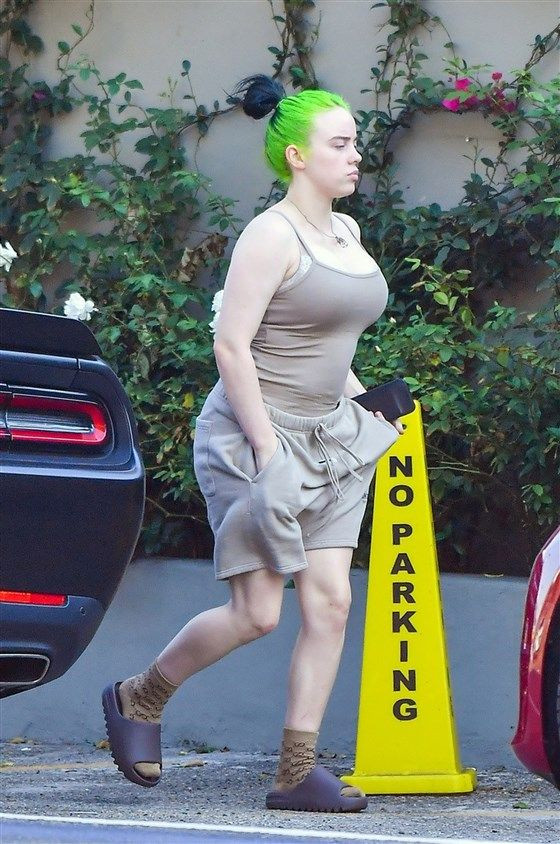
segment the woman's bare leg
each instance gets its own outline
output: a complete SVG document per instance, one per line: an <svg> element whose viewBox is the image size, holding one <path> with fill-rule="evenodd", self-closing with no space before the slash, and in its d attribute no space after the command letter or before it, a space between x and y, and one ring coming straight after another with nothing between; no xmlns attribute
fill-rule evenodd
<svg viewBox="0 0 560 844"><path fill-rule="evenodd" d="M275 786L283 790L296 786L316 764L315 749L317 737L338 669L345 637L346 624L351 601L351 591L349 576L353 547L311 550L307 552L308 568L293 574L301 612L302 623L293 651L289 675L287 707L282 744ZM347 797L364 797L359 789L341 785L341 794Z"/></svg>
<svg viewBox="0 0 560 844"><path fill-rule="evenodd" d="M345 637L345 629L351 601L349 574L353 548L329 548L307 551L308 568L293 574L301 612L301 627L293 651L289 675L288 696L285 727L303 731L319 731L322 720L337 673Z"/></svg>
<svg viewBox="0 0 560 844"><path fill-rule="evenodd" d="M216 662L236 648L272 631L278 624L283 596L284 576L265 569L234 575L228 580L232 596L227 604L204 611L195 616L182 628L157 657L155 661L158 670L168 683L178 686L195 673ZM144 777L159 777L160 769L159 763L138 763L134 768ZM123 705L123 714L128 714Z"/></svg>
<svg viewBox="0 0 560 844"><path fill-rule="evenodd" d="M231 576L228 581L231 591L230 600L226 604L201 612L189 621L166 646L157 658L157 663L163 675L172 683L178 685L203 668L214 663L239 646L272 631L278 624L283 598L284 576L264 569Z"/></svg>

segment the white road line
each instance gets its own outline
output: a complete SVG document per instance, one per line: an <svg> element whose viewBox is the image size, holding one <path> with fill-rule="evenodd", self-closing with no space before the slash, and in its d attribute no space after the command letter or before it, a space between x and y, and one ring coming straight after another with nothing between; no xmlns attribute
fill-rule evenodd
<svg viewBox="0 0 560 844"><path fill-rule="evenodd" d="M400 842L400 844L528 844L528 842L493 840L429 837L359 833L292 828L284 828L179 822L164 822L141 820L108 819L0 813L0 820L20 820L97 825L101 826L144 827L156 829L193 830L199 831L284 836L294 836L302 838L331 839L335 837L340 840L382 842Z"/></svg>

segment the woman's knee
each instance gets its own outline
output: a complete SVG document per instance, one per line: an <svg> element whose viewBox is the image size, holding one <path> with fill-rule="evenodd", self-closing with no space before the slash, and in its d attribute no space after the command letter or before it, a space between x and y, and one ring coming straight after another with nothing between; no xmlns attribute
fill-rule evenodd
<svg viewBox="0 0 560 844"><path fill-rule="evenodd" d="M257 605L250 603L243 605L236 605L231 604L231 610L234 618L234 622L241 637L243 642L248 642L261 637L271 632L277 627L280 616L280 607L274 604Z"/></svg>
<svg viewBox="0 0 560 844"><path fill-rule="evenodd" d="M302 614L304 624L324 630L326 628L329 632L338 633L343 632L346 626L352 600L350 588L343 588L318 594L314 600L308 601Z"/></svg>
<svg viewBox="0 0 560 844"><path fill-rule="evenodd" d="M241 579L235 583L231 583L232 593L230 604L235 623L244 641L250 641L272 632L277 626L279 622L282 603L284 584L283 577L278 575L271 577L259 572L254 572L252 577Z"/></svg>

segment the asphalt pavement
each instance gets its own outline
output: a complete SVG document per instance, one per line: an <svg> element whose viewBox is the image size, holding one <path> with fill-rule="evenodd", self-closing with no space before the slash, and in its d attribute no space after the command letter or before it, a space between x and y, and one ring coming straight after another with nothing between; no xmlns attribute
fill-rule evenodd
<svg viewBox="0 0 560 844"><path fill-rule="evenodd" d="M272 785L278 756L235 752L222 748L182 746L164 747L164 773L160 785L150 790L130 784L115 768L105 742L58 745L37 743L25 737L16 737L2 744L0 762L2 813L0 817L1 844L40 842L156 842L208 842L257 841L294 842L314 840L325 842L349 841L406 842L443 844L445 839L455 842L535 842L539 844L560 844L560 792L550 784L524 771L497 767L478 770L478 788L470 795L372 795L367 810L356 814L305 813L266 810L264 796ZM338 776L351 770L353 758L328 754L318 760Z"/></svg>

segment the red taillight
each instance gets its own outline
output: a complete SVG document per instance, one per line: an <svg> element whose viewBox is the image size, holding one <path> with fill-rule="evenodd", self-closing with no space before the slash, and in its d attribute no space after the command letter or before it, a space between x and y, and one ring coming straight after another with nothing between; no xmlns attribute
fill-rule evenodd
<svg viewBox="0 0 560 844"><path fill-rule="evenodd" d="M13 441L44 442L98 446L106 440L108 435L108 427L105 415L101 407L93 402L76 399L29 395L13 393L6 407L6 430Z"/></svg>
<svg viewBox="0 0 560 844"><path fill-rule="evenodd" d="M67 595L41 593L0 590L0 602L11 603L30 604L56 606L61 606L67 603Z"/></svg>

